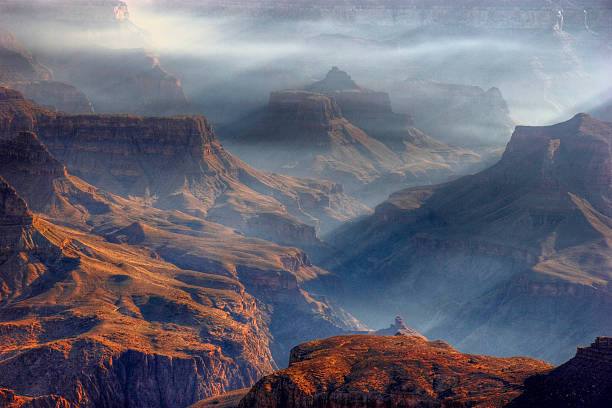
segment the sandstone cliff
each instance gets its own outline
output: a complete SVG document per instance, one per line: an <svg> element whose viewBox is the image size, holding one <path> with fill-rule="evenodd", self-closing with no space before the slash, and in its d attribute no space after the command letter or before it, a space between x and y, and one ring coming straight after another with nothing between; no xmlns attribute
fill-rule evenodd
<svg viewBox="0 0 612 408"><path fill-rule="evenodd" d="M74 408L74 405L70 403L63 398L55 395L51 395L39 397L26 397L17 395L11 390L0 389L0 406L4 408Z"/></svg>
<svg viewBox="0 0 612 408"><path fill-rule="evenodd" d="M428 342L417 337L359 335L334 337L300 345L292 349L289 367L263 378L251 390L240 403L239 407L348 407L354 408L363 407L501 407L521 393L523 380L531 375L549 369L550 365L541 361L521 357L507 359L465 354L460 353L442 341Z"/></svg>
<svg viewBox="0 0 612 408"><path fill-rule="evenodd" d="M429 337L444 336L464 350L506 355L524 354L557 362L568 359L567 350L608 329L612 323L612 296L610 292L610 265L612 173L611 166L612 125L581 114L566 122L547 127L518 127L501 160L488 170L441 185L408 189L394 194L367 219L339 230L330 242L346 252L342 266L333 270L343 275L356 291L367 287L367 296L360 298L349 296L344 304L361 319L373 325L390 309L412 317L415 328ZM543 343L541 339L552 335L559 340L554 345Z"/></svg>

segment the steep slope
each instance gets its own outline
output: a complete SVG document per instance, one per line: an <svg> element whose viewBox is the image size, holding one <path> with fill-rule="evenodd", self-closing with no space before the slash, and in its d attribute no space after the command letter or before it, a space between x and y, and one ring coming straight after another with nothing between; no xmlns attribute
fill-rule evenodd
<svg viewBox="0 0 612 408"><path fill-rule="evenodd" d="M3 90L0 99L0 106L6 128L11 131L34 129L55 157L67 166L69 172L96 186L125 198L133 197L162 209L177 209L193 215L230 226L250 235L266 238L280 243L307 246L320 245L314 229L319 226L328 229L349 218L364 213L367 209L355 200L343 194L341 188L336 184L314 180L301 180L258 171L248 166L230 154L219 144L209 123L201 116L162 118L150 118L131 116L72 116L52 114L24 101L15 91Z"/></svg>
<svg viewBox="0 0 612 408"><path fill-rule="evenodd" d="M267 112L253 127L234 140L230 146L231 150L256 167L276 172L305 177L318 177L341 183L348 193L357 197L368 204L375 204L386 198L389 193L405 186L443 181L455 174L467 171L480 163L479 156L467 150L447 146L430 138L411 126L410 117L394 114L391 108L388 95L361 88L345 73L334 67L328 74L327 78L308 87L308 91L298 90L277 91L271 94Z"/></svg>
<svg viewBox="0 0 612 408"><path fill-rule="evenodd" d="M285 360L291 346L304 340L360 328L358 322L303 289L306 284L328 274L310 264L306 255L298 250L236 235L232 230L178 212L162 211L100 191L67 173L33 133L19 133L2 141L0 176L6 175L33 204L36 216L3 178L0 182L2 245L0 316L0 386L16 394L52 399L55 394L80 407L168 406L184 407L209 396L252 385L255 380L275 367L274 359ZM54 219L63 221L63 227L49 222Z"/></svg>
<svg viewBox="0 0 612 408"><path fill-rule="evenodd" d="M336 269L359 294L367 288L367 296L356 303L357 297L347 296L349 309L368 323L379 321L381 315L400 314L414 316L414 327L429 337L444 335L460 349L502 355L529 355L560 362L567 358L567 349L612 328L611 258L612 220L612 125L580 113L569 121L549 127L518 127L500 162L487 170L443 185L419 187L398 192L377 208L374 215L338 231L330 242L346 251L342 266ZM554 344L542 343L541 339L550 335L556 339Z"/></svg>
<svg viewBox="0 0 612 408"><path fill-rule="evenodd" d="M612 398L612 386L608 380L612 375L612 337L598 337L590 347L579 347L574 358L546 374L542 374L531 377L525 382L526 390L522 395L508 405L508 408L535 407L541 407L576 408L580 407L601 408L608 407Z"/></svg>
<svg viewBox="0 0 612 408"><path fill-rule="evenodd" d="M240 407L343 407L448 407L501 407L520 393L524 379L533 374L547 370L551 366L541 361L518 357L505 359L460 353L442 341L429 342L418 337L357 335L335 337L300 345L292 350L289 368L265 377L256 384L240 403Z"/></svg>

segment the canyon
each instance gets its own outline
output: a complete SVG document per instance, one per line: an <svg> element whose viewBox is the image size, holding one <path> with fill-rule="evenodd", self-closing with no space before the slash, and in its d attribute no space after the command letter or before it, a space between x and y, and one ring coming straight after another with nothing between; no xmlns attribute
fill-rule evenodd
<svg viewBox="0 0 612 408"><path fill-rule="evenodd" d="M336 259L330 260L329 267L344 279L350 289L338 295L344 305L366 324L374 324L386 312L403 314L411 326L431 338L444 337L461 350L506 355L522 354L557 362L565 361L571 348L603 333L611 326L612 297L610 293L610 260L612 178L610 149L612 130L610 123L598 121L585 114L580 114L568 121L548 127L517 127L500 161L484 171L440 185L415 187L392 194L388 200L377 207L373 215L346 225L333 233L328 241L343 253L339 266ZM555 345L543 345L540 339L554 333L559 340ZM558 312L565 317L561 320L556 318Z"/></svg>
<svg viewBox="0 0 612 408"><path fill-rule="evenodd" d="M386 93L369 90L358 86L347 73L334 67L323 80L310 85L304 90L292 90L278 91L271 94L267 112L252 128L228 143L230 149L253 166L275 172L304 177L312 177L337 181L342 184L347 192L369 205L378 203L393 191L413 185L439 182L482 166L482 158L470 150L450 146L431 138L412 126L410 116L395 114L392 110L389 97Z"/></svg>
<svg viewBox="0 0 612 408"><path fill-rule="evenodd" d="M70 138L80 134L78 124L106 117L55 115L26 101L18 92L3 89L0 101L3 133L0 142L2 248L0 314L0 343L1 367L0 384L7 389L6 400L15 405L53 403L86 407L141 406L187 406L204 398L249 385L287 360L290 347L304 340L363 329L361 325L347 313L306 289L310 283L335 279L329 273L314 266L302 251L239 235L230 228L174 210L157 209L138 199L112 194L77 177L53 153L79 152L79 145L63 140L62 147L50 134L61 138L63 126L71 126ZM204 134L214 144L214 137L203 118L184 119L174 136L175 149L181 133L194 143L184 146L200 155ZM52 149L33 131L20 131L24 126L45 133ZM145 118L123 117L123 126L129 126L129 119L145 123ZM21 395L40 396L31 402ZM59 117L76 122L55 122ZM126 173L118 172L119 182ZM96 139L100 148L104 139ZM173 123L169 117L162 124Z"/></svg>
<svg viewBox="0 0 612 408"><path fill-rule="evenodd" d="M0 0L0 408L354 407L605 408L610 400L612 305L612 128L609 105L612 8L605 0L460 1L149 0Z"/></svg>
<svg viewBox="0 0 612 408"><path fill-rule="evenodd" d="M28 103L16 92L5 90L0 94L0 107L7 116L3 129L35 131L49 149L73 174L98 187L127 198L133 197L161 209L180 210L207 220L225 224L244 232L284 244L319 245L316 229L320 225L330 228L351 217L368 212L367 207L342 192L342 187L335 183L308 179L299 179L267 173L251 168L226 151L217 140L210 124L201 116L161 118L131 116L57 115Z"/></svg>

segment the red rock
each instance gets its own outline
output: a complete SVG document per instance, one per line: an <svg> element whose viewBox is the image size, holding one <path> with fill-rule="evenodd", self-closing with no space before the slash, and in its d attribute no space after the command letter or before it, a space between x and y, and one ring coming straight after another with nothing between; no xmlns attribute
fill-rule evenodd
<svg viewBox="0 0 612 408"><path fill-rule="evenodd" d="M305 407L355 408L364 407L501 407L521 393L524 381L530 375L548 370L552 367L545 362L521 357L504 359L460 353L442 341L429 342L421 338L409 336L385 336L358 335L334 337L300 345L292 349L289 367L261 379L240 402L240 408Z"/></svg>

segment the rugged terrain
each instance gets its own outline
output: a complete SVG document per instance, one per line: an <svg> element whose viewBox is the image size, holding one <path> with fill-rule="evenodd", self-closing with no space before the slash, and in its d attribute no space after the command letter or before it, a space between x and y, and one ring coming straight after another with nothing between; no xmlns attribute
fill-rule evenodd
<svg viewBox="0 0 612 408"><path fill-rule="evenodd" d="M5 118L4 130L35 130L54 156L68 167L69 172L96 186L126 198L135 198L161 209L180 210L198 217L228 225L250 235L266 238L280 243L307 246L319 245L316 228L329 229L340 222L368 211L365 206L343 193L341 187L334 183L315 180L302 180L255 170L234 157L219 144L209 123L201 116L162 118L127 116L82 115L78 116L57 115L28 103L18 93L3 89L0 98L0 108Z"/></svg>
<svg viewBox="0 0 612 408"><path fill-rule="evenodd" d="M405 115L394 114L387 94L368 90L360 87L344 72L334 68L325 79L309 86L307 90L294 90L278 91L271 94L267 112L260 121L231 144L230 149L256 167L296 176L321 178L340 182L348 193L357 197L368 204L374 204L386 198L389 193L406 186L438 182L478 166L481 158L469 150L451 147L430 138L412 126L410 118Z"/></svg>
<svg viewBox="0 0 612 408"><path fill-rule="evenodd" d="M374 215L342 228L331 237L330 242L345 253L337 270L356 292L345 295L346 305L357 317L374 326L381 316L399 313L409 318L409 324L430 338L444 336L461 350L504 355L524 354L557 362L569 359L568 350L612 329L611 265L612 213L612 124L598 121L585 114L580 114L566 122L547 127L517 127L501 160L491 168L446 184L418 187L393 194L386 202L377 207ZM555 344L541 341L552 336Z"/></svg>
<svg viewBox="0 0 612 408"><path fill-rule="evenodd" d="M303 344L292 349L289 367L266 377L259 381L243 399L238 406L263 408L282 407L412 407L501 407L521 393L524 379L531 375L548 370L552 367L543 361L519 357L505 359L460 353L442 341L429 342L417 337L399 335L392 336L356 335L335 337Z"/></svg>
<svg viewBox="0 0 612 408"><path fill-rule="evenodd" d="M0 147L2 262L0 266L0 386L7 389L5 397L13 405L33 406L136 407L187 406L206 397L249 386L287 359L289 348L302 341L360 329L358 321L305 289L311 283L334 279L327 272L313 266L302 251L239 235L231 229L178 211L155 209L140 199L124 198L99 189L70 174L35 133L17 131L24 126L47 131L55 124L54 136L60 136L65 123L57 120L71 120L72 137L78 136L80 119L114 119L110 117L56 115L28 103L15 91L3 90ZM69 157L68 152L78 152L80 145L65 139L57 151ZM202 140L204 128L188 128L187 134ZM206 126L204 119L191 118L198 125ZM97 151L91 140L87 151ZM99 150L105 139L97 139ZM146 119L122 117L142 122Z"/></svg>

